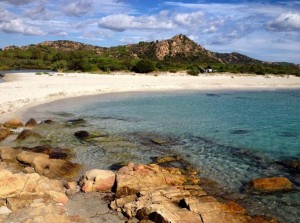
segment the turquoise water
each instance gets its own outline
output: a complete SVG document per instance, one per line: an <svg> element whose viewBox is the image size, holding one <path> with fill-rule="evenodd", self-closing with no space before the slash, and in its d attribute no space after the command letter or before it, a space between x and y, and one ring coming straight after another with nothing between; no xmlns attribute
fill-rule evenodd
<svg viewBox="0 0 300 223"><path fill-rule="evenodd" d="M97 128L113 134L118 134L137 142L145 139L145 133L157 135L169 139L170 143L162 147L151 145L146 145L151 149L141 151L139 155L141 162L148 159L149 163L154 150L158 148L163 150L165 154L179 154L195 166L200 169L202 177L209 177L219 183L223 188L231 193L242 194L247 183L254 178L273 176L284 176L290 178L296 187L300 184L299 173L295 173L281 164L293 160L300 160L300 89L291 91L235 92L170 92L113 94L65 100L33 108L28 112L31 116L38 117L59 119L72 118L83 118ZM252 196L242 199L240 203L249 208L251 214L264 214L278 218L283 222L300 222L300 196L299 189L289 193L282 193L274 195ZM88 157L83 152L87 163L93 163L93 159L98 160L99 154L94 150ZM99 167L107 167L103 165L98 162Z"/></svg>

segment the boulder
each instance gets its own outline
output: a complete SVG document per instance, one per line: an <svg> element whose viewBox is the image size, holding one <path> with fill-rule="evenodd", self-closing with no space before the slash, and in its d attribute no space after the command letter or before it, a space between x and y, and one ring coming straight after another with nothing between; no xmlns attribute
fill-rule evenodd
<svg viewBox="0 0 300 223"><path fill-rule="evenodd" d="M16 157L21 151L21 150L8 147L0 147L0 159L3 161L16 161Z"/></svg>
<svg viewBox="0 0 300 223"><path fill-rule="evenodd" d="M12 119L4 123L3 126L6 128L15 129L21 127L23 127L24 126L21 120L16 118L15 118L13 119Z"/></svg>
<svg viewBox="0 0 300 223"><path fill-rule="evenodd" d="M4 128L0 128L0 141L3 140L11 134L11 133L8 129Z"/></svg>
<svg viewBox="0 0 300 223"><path fill-rule="evenodd" d="M18 135L18 136L16 140L24 140L30 137L40 138L41 136L38 134L30 130L26 130L28 129L24 130Z"/></svg>
<svg viewBox="0 0 300 223"><path fill-rule="evenodd" d="M146 165L136 164L131 163L126 166L122 167L116 174L117 194L118 197L134 194L140 191L145 190L167 186L181 186L186 180L185 176L180 174L175 174L155 164Z"/></svg>
<svg viewBox="0 0 300 223"><path fill-rule="evenodd" d="M49 159L47 156L49 155L42 154L46 156L40 156L34 159L32 163L32 167L34 168L36 172L47 177L52 178L63 178L72 179L77 177L80 166L79 164L73 163L69 161L58 159Z"/></svg>
<svg viewBox="0 0 300 223"><path fill-rule="evenodd" d="M105 170L93 169L94 170L87 171L80 181L81 189L82 191L87 192L106 191L111 191L114 185L115 181L115 174L114 172L109 170Z"/></svg>
<svg viewBox="0 0 300 223"><path fill-rule="evenodd" d="M17 154L16 158L19 162L33 166L32 165L34 160L39 157L46 159L50 158L49 157L49 155L40 153L36 153L27 151L23 151L18 154Z"/></svg>
<svg viewBox="0 0 300 223"><path fill-rule="evenodd" d="M290 190L294 187L293 186L290 180L284 177L271 177L269 178L262 178L254 179L250 182L250 186L254 189L253 190L260 192L273 192L285 190Z"/></svg>
<svg viewBox="0 0 300 223"><path fill-rule="evenodd" d="M28 128L33 128L37 126L38 124L36 120L32 118L26 122L25 127Z"/></svg>

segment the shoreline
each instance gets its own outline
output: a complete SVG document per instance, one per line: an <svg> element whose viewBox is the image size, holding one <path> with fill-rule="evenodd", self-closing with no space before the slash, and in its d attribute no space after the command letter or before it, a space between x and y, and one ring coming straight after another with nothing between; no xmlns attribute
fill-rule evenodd
<svg viewBox="0 0 300 223"><path fill-rule="evenodd" d="M0 98L0 121L10 118L17 117L29 108L59 100L84 96L90 96L111 93L147 92L168 91L252 91L287 90L300 89L300 78L295 76L261 76L245 74L241 75L231 74L214 74L195 76L186 75L185 73L162 73L151 75L118 72L111 74L70 73L60 73L54 72L38 75L32 72L27 73L13 73L5 74L0 85L0 94L5 96Z"/></svg>
<svg viewBox="0 0 300 223"><path fill-rule="evenodd" d="M189 175L187 173L187 178L185 179L190 180L190 181L187 187L191 189L186 189L185 186L184 186L182 191L175 191L176 193L178 192L183 193L187 193L187 195L183 195L180 195L180 198L182 200L178 200L177 202L179 207L183 209L182 202L179 201L185 200L186 202L186 208L189 208L189 203L190 195L195 201L199 200L198 201L197 205L206 205L207 199L209 200L208 203L210 204L211 201L213 201L215 205L223 207L217 212L222 212L224 208L227 210L232 210L232 207L234 211L230 212L230 218L231 216L234 220L237 217L249 220L250 221L249 219L253 218L256 223L256 217L257 213L254 215L251 210L253 209L248 209L248 205L250 205L249 202L251 203L250 194L250 191L249 193L245 191L246 192L240 193L230 193L226 191L224 187L217 188L218 184L215 185L215 187L217 187L212 189L212 185L214 182L210 180L210 178L207 179L207 186L204 182L204 184L199 183L199 179L201 183L204 178L201 178L200 175L198 177L194 178L195 175L197 176L197 172L196 174L194 174L194 169L191 169L191 174L193 171L193 174ZM236 88L228 89L220 88L219 86L215 86L215 88L213 89L203 88L205 89L200 89L197 87L206 86L205 83L202 86L201 84L189 83L190 85L185 86L180 84L178 85L171 85L174 83L170 83L172 84L168 86L170 88L164 89L155 88L154 87L158 87L156 85L148 85L146 88L148 90L144 90L143 87L145 88L145 86L142 85L146 83L144 82L140 83L135 83L135 86L131 85L131 87L135 87L141 89L139 90L131 90L131 92L129 87L128 89L128 86L122 88L122 86L116 84L119 84L117 83L111 88L106 88L107 91L101 91L101 94L99 94L104 96L102 97L107 97L106 93L107 94L119 94L126 97L130 97L132 96L132 92L136 93L135 94L139 93L146 94L149 92L158 92L156 91L164 92L168 92L172 90L173 91L177 91L177 92L182 90L182 91L186 92L187 90L190 91L195 91L200 92L198 91L206 92L210 91L210 92L214 91L212 92L228 91L228 90L232 92L233 91L251 91L253 90L258 91L262 91L275 90L272 87L274 86L269 86L269 88L267 88L261 89L263 88L258 89L253 87L254 88L250 88L245 87L250 85L247 85L244 81L240 87L241 88ZM93 184L95 183L93 182L89 182L91 181L87 175L88 175L88 172L85 173L87 174L82 173L81 176L82 179L86 179L86 182L76 181L72 181L68 182L67 186L63 185L63 187L66 187L63 190L66 190L66 194L68 195L68 197L64 197L66 196L64 195L60 193L60 194L64 200L63 199L64 203L66 200L66 203L68 199L70 200L69 203L69 205L74 206L70 208L76 211L81 204L77 199L76 196L79 196L81 200L82 199L90 199L90 197L88 197L88 194L78 193L78 191L74 192L76 191L71 191L69 187L72 185L76 184L75 185L76 190L79 190L79 186L80 186L81 190L86 192L90 192L89 191L85 191L87 187L84 186L84 183L86 183L86 185ZM41 101L37 100L32 102L29 100L30 101L25 101L24 106L22 106L16 110L6 114L13 115L18 114L15 112L19 111L20 112L25 111L27 112L31 110L25 110L33 106L35 105L33 104L39 105L44 104L50 102L55 103L57 103L53 101L62 100L62 109L64 106L68 106L67 102L65 105L64 103L66 99L73 97L71 93L75 94L78 93L82 93L82 94L78 96L82 99L79 99L79 105L80 103L80 102L84 102L85 100L84 96L85 97L89 97L90 96L88 95L83 94L88 92L76 92L78 91L72 92L72 91L70 92L66 91L66 94L61 94L63 95L57 94L59 95L53 95L53 97L49 96L49 98L47 98L47 94L45 98L40 98ZM152 168L151 170L153 164L156 165L156 163L152 163L148 166L144 164L140 164L136 163L136 164L129 163L128 166L124 166L121 172L125 169L127 170L129 167L130 171L128 175L132 176L132 172L131 170L132 168L135 178L136 176L138 177L140 173L142 176L141 180L146 179L144 174L144 170L145 170L149 171L148 175L149 173L152 177ZM138 188L132 187L133 190L137 189L139 192L139 190L143 192L144 193L136 193L139 194L143 194L140 196L132 198L132 194L121 194L125 196L120 199L129 199L131 200L125 203L127 203L131 205L136 205L137 200L145 199L145 195L148 197L150 197L150 200L152 200L152 196L154 196L156 195L152 195L152 194L151 190L145 194L144 194L145 192L144 188ZM114 214L118 213L114 210L118 210L122 209L124 213L126 209L127 210L125 207L125 204L123 205L118 206L118 203L121 200L116 200L118 199L114 200L110 203L110 208L112 209L108 209L106 204L104 202L103 207L104 205L106 209L105 210L107 213L107 210L115 211L110 213L113 214L108 216L110 217L109 218ZM15 87L16 92L19 89L25 89L27 88L22 88L21 84L25 84L25 87L29 87L27 86L26 85L26 80L25 82L23 81L19 82L18 77L19 76L11 76L10 82L6 82L6 83L13 84L17 82L19 84L17 85L10 85ZM42 83L39 82L37 86L36 86L37 88L30 89L31 91L36 90L35 94L36 93L44 94L43 90L46 90L42 88L43 84L50 84L44 82ZM180 157L176 159L178 159L176 162L176 160L174 161L175 163L179 161L178 160L182 160L182 162L188 161L187 160L180 156L177 156L176 154L173 156L169 156L171 157L163 156L157 158L161 158L162 160L166 159L167 160L171 158L172 159L174 159L174 157ZM167 185L166 185L167 187L163 189L155 188L155 190L160 190L160 193L165 193L165 189L166 191L170 190L177 189L179 188L174 188ZM186 212L183 217L183 219L186 219L186 214L192 214L192 212L196 212L201 214L202 212L198 210L188 210L191 212ZM66 82L63 82L58 85L59 86L55 85L57 88L53 89L56 91L60 91L64 86L62 86L62 84L66 84ZM274 217L272 213L267 211L268 212L262 212L262 216L266 216L270 218L270 217ZM151 78L145 77L141 75L137 75L137 77L142 77L140 78L136 78L139 80L141 79L145 81L149 81ZM176 168L176 172L173 168L172 165L170 170L161 170L164 171L170 171L170 175L171 174L177 173L178 171ZM165 200L165 197L163 201L162 200L162 205L166 204L165 203L169 204L169 203L172 204L172 202L170 203L169 200ZM154 176L156 177L157 172L157 168L161 168L159 166L155 166L154 165L155 169L153 169L155 173ZM270 220L260 221L263 222L271 222L269 223L277 222L276 220L268 219ZM217 75L215 76L211 76L207 77L209 82L209 78L213 79L213 77L215 78L219 78L221 77ZM119 191L123 192L123 190L121 189L117 189L115 195L120 195L120 192L117 191ZM29 95L30 96L36 96L36 94L30 95L28 91L27 91L24 92L28 94L26 95L22 95L25 97ZM178 176L175 174L173 177L173 175L169 178L167 179L172 179L176 178L176 180ZM220 193L219 196L217 192L216 195L213 191L214 190L220 190ZM52 81L54 81L50 79L54 76L49 76L49 78L41 78L45 81L45 79L47 79ZM289 90L294 89L296 88L278 88L281 90L285 89ZM116 169L114 173L116 177L119 173L117 172L121 169L118 169L117 171ZM15 211L14 209L10 217L14 218L14 213ZM190 86L195 86L195 89L186 88ZM89 217L91 212L92 210L88 210L87 213ZM181 180L176 187L181 187ZM70 211L69 210L70 206L65 206L66 210ZM176 213L179 213L177 212L182 211L182 209L176 209ZM247 204L247 198L245 202L245 196L250 199ZM98 170L101 171L107 171L107 169L102 169L102 168ZM132 185L130 184L129 186L135 185L138 183L134 182L133 181ZM181 89L173 89L173 87L181 87ZM143 209L148 207L149 206L145 205L140 208L144 208ZM222 217L219 219L213 221L215 222L219 222ZM104 198L100 198L102 199L101 201L102 203L106 200ZM219 217L216 215L210 215L210 217ZM48 125L48 123L41 123L41 125ZM211 212L212 210L212 209L210 206L208 211ZM130 214L130 217L133 217L135 216L135 214L134 212L131 213L134 213L132 216ZM147 181L144 183L142 183L143 186L148 183ZM119 86L121 87L119 89L113 88L116 87ZM227 80L228 78L226 75L225 78L222 76L223 78ZM54 77L56 81L57 81L59 77L55 78L55 75ZM74 101L78 100L76 97L73 99ZM265 178L261 178L261 179L268 180L270 179ZM96 95L92 93L92 94L89 95L93 95L96 97L98 97ZM180 178L182 177L182 173L179 174ZM34 165L33 165L30 170L33 170ZM148 186L151 187L153 186L152 183ZM187 76L185 76L189 79L191 77ZM81 164L83 163L81 162L75 162ZM73 193L74 193L75 197L71 195ZM224 214L228 215L228 211ZM82 139L78 139L81 140L85 140L83 137ZM246 77L244 76L240 77L243 78L245 78ZM10 108L13 110L14 110L14 107ZM28 175L25 176L32 176L27 173ZM165 180L163 180L163 182L168 182ZM148 201L148 199L147 197L145 201ZM61 199L58 201L62 203ZM115 177L116 180L119 180L117 179L119 178ZM0 92L1 90L1 84L0 86ZM40 142L38 145L42 145ZM17 177L19 175L13 175ZM273 178L277 176L275 174ZM18 137L22 134L21 132ZM184 169L189 169L187 168L181 168ZM106 87L108 86L100 85ZM80 89L82 88L78 89L76 90L82 90ZM3 115L0 119L0 121L2 117L3 119ZM8 148L4 149L2 150L8 150L6 149ZM40 176L41 178L42 174L42 172ZM208 188L212 190L210 190L206 189ZM124 76L127 77L128 77L128 75ZM114 81L115 80L114 78L116 77L113 77ZM94 86L94 83L91 85ZM181 196L185 198L183 199L182 198ZM246 78L248 78L250 78L247 76ZM170 161L166 161L166 163L168 162ZM48 173L47 171L44 173ZM203 216L205 217L205 213ZM53 127L56 129L58 129L54 127L56 126ZM127 188L127 184L126 187L124 188ZM77 77L76 74L75 77ZM174 78L173 75L172 78ZM98 84L98 83L99 82L95 83ZM34 115L32 116L36 117ZM73 124L76 125L76 123ZM31 136L34 137L34 136L35 135ZM72 160L71 160L72 162L74 161ZM34 174L36 173L34 172L33 172ZM273 179L271 178L270 178L271 180ZM279 179L282 180L282 178ZM196 195L194 194L195 192L196 194ZM238 208L238 210L235 209ZM168 211L168 209L165 210ZM167 80L169 77L168 75L168 77ZM149 84L149 82L146 82L148 83ZM196 85L191 85L194 84ZM153 88L154 88L155 89L151 89ZM48 93L50 92L45 92ZM108 99L109 101L109 96ZM51 122L50 125L51 127ZM72 135L73 137L73 132ZM142 163L144 162L139 162ZM197 171L196 168L195 170ZM250 181L249 184L250 186ZM121 184L116 184L119 185ZM68 194L69 193L70 191L70 194ZM249 197L246 196L248 196L249 194ZM241 205L243 206L238 206ZM249 212L247 211L250 210ZM33 77L35 77L34 75ZM118 75L117 77L119 77ZM87 78L89 78L88 76ZM155 78L157 78L156 76ZM194 78L193 80L195 80ZM201 80L203 80L202 78ZM259 80L261 80L260 78ZM42 80L38 80L40 81ZM81 82L80 84L82 84ZM105 84L107 84L106 82ZM124 84L123 82L122 84ZM152 82L151 84L153 84ZM77 84L76 86L78 86ZM160 84L159 86L161 86ZM28 90L28 88L26 89ZM277 87L276 89L278 89ZM55 94L54 92L53 94ZM24 112L23 114L25 114ZM33 114L35 113L31 113ZM81 126L80 128L82 128ZM192 165L191 167L193 167ZM89 170L88 168L87 170ZM112 173L111 171L110 173ZM50 177L49 175L48 177ZM69 182L70 184L69 186ZM61 190L63 189L59 189ZM58 191L60 192L62 191ZM168 197L167 195L166 197ZM117 206L115 206L116 204ZM186 210L185 208L184 210ZM115 220L114 222L116 222ZM197 220L196 222L198 222ZM259 222L258 220L257 222ZM118 90L120 91L117 91ZM129 91L126 91L127 90ZM59 98L60 97L62 98ZM55 126L55 123L54 124ZM16 136L16 133L15 134ZM73 149L73 146L72 147ZM106 155L107 157L107 154ZM158 164L158 161L157 162ZM82 175L83 174L85 175ZM189 178L190 177L192 178ZM115 183L115 180L114 181ZM127 189L126 190L127 192ZM187 196L185 197L184 196ZM201 221L202 223L202 220Z"/></svg>

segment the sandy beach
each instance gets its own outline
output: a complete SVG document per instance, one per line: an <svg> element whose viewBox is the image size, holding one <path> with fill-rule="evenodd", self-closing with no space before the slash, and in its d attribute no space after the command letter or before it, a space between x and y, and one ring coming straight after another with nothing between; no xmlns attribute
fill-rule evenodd
<svg viewBox="0 0 300 223"><path fill-rule="evenodd" d="M285 76L281 77L271 76L240 75L222 74L208 74L197 76L189 76L184 73L179 73L173 74L169 73L165 73L153 75L139 75L128 73L101 74L75 73L60 73L42 74L38 75L35 73L17 73L13 74L8 74L3 77L4 82L0 83L0 121L18 115L19 112L29 107L48 102L60 99L79 96L115 92L147 91L170 90L262 90L289 89L300 88L300 78L293 76Z"/></svg>

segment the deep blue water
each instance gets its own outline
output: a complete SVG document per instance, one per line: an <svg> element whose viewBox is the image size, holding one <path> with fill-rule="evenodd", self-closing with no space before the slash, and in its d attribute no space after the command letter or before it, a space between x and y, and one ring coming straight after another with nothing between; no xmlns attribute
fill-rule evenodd
<svg viewBox="0 0 300 223"><path fill-rule="evenodd" d="M179 154L201 170L201 176L212 178L225 188L237 193L242 192L245 185L253 178L272 176L285 176L292 180L295 186L300 183L299 174L292 173L280 163L292 160L300 160L300 90L281 91L241 92L170 92L113 94L78 98L60 101L34 108L29 111L30 116L48 118L65 118L63 114L73 117L79 117L89 121L94 126L111 133L123 135L135 133L153 133L170 138L175 142L163 149L167 152ZM270 212L269 216L274 216L285 222L300 222L300 195L299 191L277 195L252 197L243 201L249 207L253 214L263 214ZM142 162L148 158L154 154L145 152L139 155ZM87 163L92 163L92 159L97 159L93 150L93 155L88 157ZM103 160L103 166L98 162L99 167L106 167Z"/></svg>

